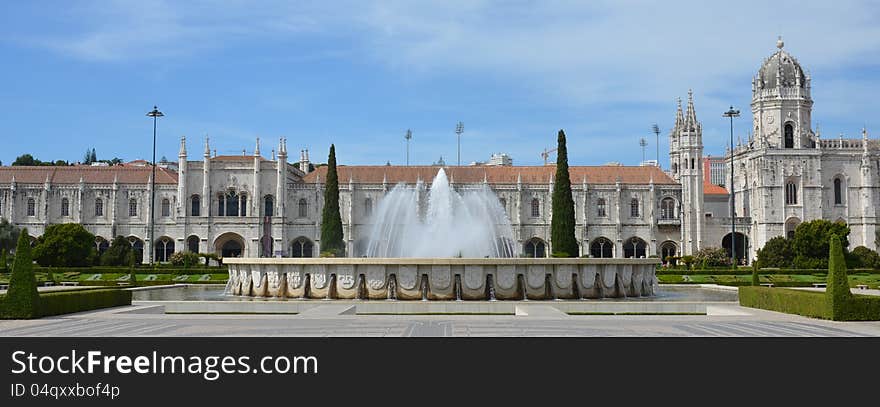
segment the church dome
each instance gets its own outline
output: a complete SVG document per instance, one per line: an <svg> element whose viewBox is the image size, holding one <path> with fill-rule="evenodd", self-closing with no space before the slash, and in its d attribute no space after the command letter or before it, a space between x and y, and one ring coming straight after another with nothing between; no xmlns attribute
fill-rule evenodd
<svg viewBox="0 0 880 407"><path fill-rule="evenodd" d="M783 49L784 44L781 38L777 41L778 51L765 60L758 72L757 79L759 88L775 88L779 79L783 87L793 87L797 86L803 88L806 83L806 77L801 66L794 57Z"/></svg>

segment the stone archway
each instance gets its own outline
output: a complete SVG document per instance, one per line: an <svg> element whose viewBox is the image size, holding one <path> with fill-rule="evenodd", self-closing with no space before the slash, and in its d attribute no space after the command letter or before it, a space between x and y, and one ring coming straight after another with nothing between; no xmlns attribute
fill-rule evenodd
<svg viewBox="0 0 880 407"><path fill-rule="evenodd" d="M222 257L243 257L245 254L245 240L239 235L232 232L227 232L216 238L214 243L215 253L219 254Z"/></svg>

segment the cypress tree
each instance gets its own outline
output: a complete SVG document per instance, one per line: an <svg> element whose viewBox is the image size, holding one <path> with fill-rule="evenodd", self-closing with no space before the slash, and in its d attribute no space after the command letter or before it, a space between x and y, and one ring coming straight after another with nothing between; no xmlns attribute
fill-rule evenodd
<svg viewBox="0 0 880 407"><path fill-rule="evenodd" d="M556 175L552 197L551 240L554 257L577 257L579 253L579 247L575 235L575 227L574 204L572 194L567 156L566 139L563 129L558 131L558 139Z"/></svg>
<svg viewBox="0 0 880 407"><path fill-rule="evenodd" d="M38 317L39 297L36 279L32 269L32 261L30 239L26 228L21 231L17 244L15 259L7 293L3 306L3 318L26 319Z"/></svg>
<svg viewBox="0 0 880 407"><path fill-rule="evenodd" d="M759 270L757 261L753 261L752 264L752 286L758 286L760 285L759 280L759 276L758 272Z"/></svg>
<svg viewBox="0 0 880 407"><path fill-rule="evenodd" d="M844 318L850 301L852 297L848 280L846 264L842 247L839 237L833 234L830 240L829 259L829 270L827 278L826 299L829 315L834 320L840 320Z"/></svg>
<svg viewBox="0 0 880 407"><path fill-rule="evenodd" d="M324 195L324 204L322 212L321 237L321 252L330 252L334 256L344 256L345 250L345 246L343 238L343 231L339 205L338 177L336 167L335 146L331 144L328 160L328 166Z"/></svg>

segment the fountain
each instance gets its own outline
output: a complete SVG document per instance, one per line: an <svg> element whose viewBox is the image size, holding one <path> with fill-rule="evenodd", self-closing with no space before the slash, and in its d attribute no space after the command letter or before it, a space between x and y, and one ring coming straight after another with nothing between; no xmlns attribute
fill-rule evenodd
<svg viewBox="0 0 880 407"><path fill-rule="evenodd" d="M492 190L485 184L459 194L450 186L445 170L440 169L432 182L425 207L421 198L424 183L418 182L415 187L400 183L394 187L380 202L373 217L372 227L368 234L364 256L386 258L447 258L451 257L484 258L514 257L513 232L504 208Z"/></svg>
<svg viewBox="0 0 880 407"><path fill-rule="evenodd" d="M265 291L282 298L364 299L447 301L484 300L572 299L626 297L628 288L635 297L653 295L656 288L655 269L660 260L652 258L517 258L514 234L504 208L488 184L468 185L456 190L450 185L445 171L441 168L428 188L422 181L414 185L398 184L382 198L376 208L361 257L341 258L235 258L223 259L229 268L228 293L238 295L262 295ZM251 290L266 283L269 289Z"/></svg>

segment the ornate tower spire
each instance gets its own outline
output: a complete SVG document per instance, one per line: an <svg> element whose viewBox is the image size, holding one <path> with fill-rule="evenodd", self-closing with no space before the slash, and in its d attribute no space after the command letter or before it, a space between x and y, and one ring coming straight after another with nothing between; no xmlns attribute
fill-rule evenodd
<svg viewBox="0 0 880 407"><path fill-rule="evenodd" d="M677 110L675 122L675 128L676 130L680 128L684 121L683 113L682 108L682 102L680 97L678 97L677 100Z"/></svg>
<svg viewBox="0 0 880 407"><path fill-rule="evenodd" d="M185 136L181 136L179 152L179 157L185 157L187 156L186 147L186 138Z"/></svg>
<svg viewBox="0 0 880 407"><path fill-rule="evenodd" d="M697 122L695 110L693 100L693 93L691 89L689 89L688 94L688 102L685 122L687 125L687 129L691 130L697 127Z"/></svg>
<svg viewBox="0 0 880 407"><path fill-rule="evenodd" d="M256 139L256 144L254 152L254 156L259 156L260 154L260 140L258 136Z"/></svg>
<svg viewBox="0 0 880 407"><path fill-rule="evenodd" d="M211 152L209 142L209 137L206 133L205 138L205 142L204 147L205 145L204 152L204 157L207 158L205 159L210 158Z"/></svg>

